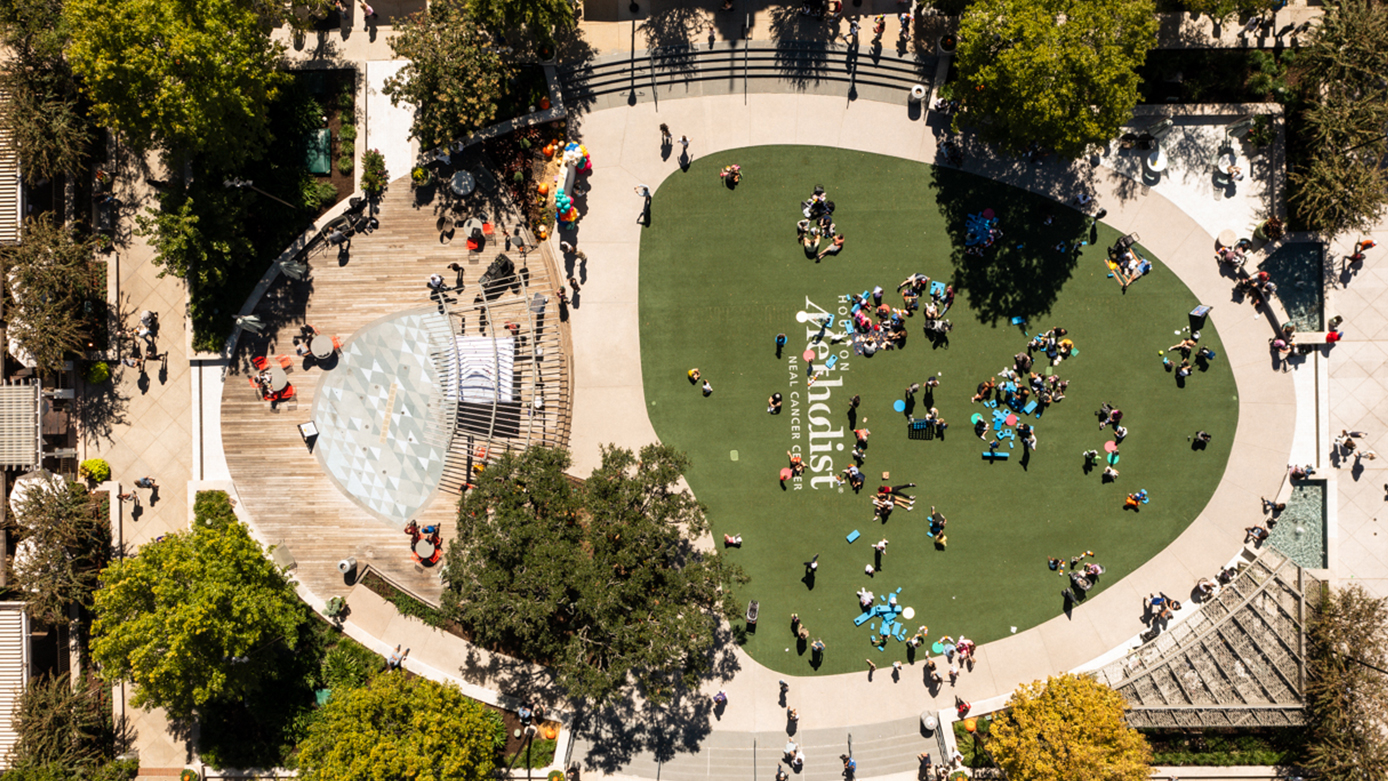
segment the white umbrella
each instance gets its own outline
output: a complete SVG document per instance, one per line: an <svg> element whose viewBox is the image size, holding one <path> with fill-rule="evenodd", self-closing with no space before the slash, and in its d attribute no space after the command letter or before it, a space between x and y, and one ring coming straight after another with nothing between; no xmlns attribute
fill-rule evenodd
<svg viewBox="0 0 1388 781"><path fill-rule="evenodd" d="M39 469L25 474L16 479L10 495L10 509L18 515L19 507L30 492L45 485L50 486L54 491L61 490L65 484L64 479L46 469Z"/></svg>

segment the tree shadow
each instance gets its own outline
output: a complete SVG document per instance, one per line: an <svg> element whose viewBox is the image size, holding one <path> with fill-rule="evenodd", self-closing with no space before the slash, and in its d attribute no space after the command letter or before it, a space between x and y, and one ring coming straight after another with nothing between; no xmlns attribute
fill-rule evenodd
<svg viewBox="0 0 1388 781"><path fill-rule="evenodd" d="M1035 194L1012 188L1000 188L985 178L935 165L931 169L931 184L951 238L954 288L966 296L981 322L996 325L1017 316L1031 320L1048 314L1059 293L1076 269L1078 255L1073 252L1054 249L1062 241L1069 242L1089 229L1089 219L1074 210L1059 209ZM965 253L966 226L969 215L980 213L991 208L1004 235L986 250L983 259ZM1048 212L1052 223L1046 226L1038 216Z"/></svg>
<svg viewBox="0 0 1388 781"><path fill-rule="evenodd" d="M787 79L799 90L818 84L827 77L828 69L829 51L837 34L837 28L825 24L823 20L801 14L797 5L785 5L768 8L772 38L776 41L775 58L777 67Z"/></svg>
<svg viewBox="0 0 1388 781"><path fill-rule="evenodd" d="M676 6L652 14L637 27L638 34L644 36L653 70L688 79L698 73L695 61L697 44L695 40L709 25L702 9L696 7Z"/></svg>

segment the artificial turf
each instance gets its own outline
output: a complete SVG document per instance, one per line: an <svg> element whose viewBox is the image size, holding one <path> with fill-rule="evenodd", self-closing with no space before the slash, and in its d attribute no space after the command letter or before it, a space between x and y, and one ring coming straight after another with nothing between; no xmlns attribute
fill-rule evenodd
<svg viewBox="0 0 1388 781"><path fill-rule="evenodd" d="M742 534L744 545L725 554L751 577L738 596L760 601L760 625L743 635L746 650L774 671L812 675L811 653L793 639L788 622L793 611L826 647L819 674L862 669L865 656L882 665L908 656L905 644L891 639L884 653L870 647L868 624L854 627L861 585L880 595L901 588L900 603L916 609L906 635L927 624L931 638L964 634L981 643L1029 628L1062 612L1065 580L1047 568L1047 556L1067 558L1091 549L1107 571L1091 597L1157 554L1202 511L1223 473L1237 422L1235 386L1214 326L1203 327L1201 341L1218 356L1180 387L1158 357L1189 324L1195 296L1146 251L1156 268L1123 293L1103 260L1119 233L1051 200L959 171L883 156L822 147L772 146L727 151L698 161L660 184L642 240L640 276L641 352L648 412L660 439L690 454L689 485L708 510L715 536ZM1027 461L1019 441L1006 462L985 462L969 416L992 411L969 401L978 383L1007 367L1035 333L1055 326L1065 326L1079 353L1054 369L1071 382L1066 397L1033 423L1039 446ZM801 311L841 311L843 295L883 286L886 302L900 306L897 284L916 271L956 286L948 344L935 347L922 335L922 314L909 318L906 348L861 358L845 344L812 344L816 328L796 320ZM818 183L826 187L845 249L819 263L806 258L795 236L800 204ZM1081 453L1112 439L1111 428L1099 430L1095 411L1106 401L1122 409L1129 437L1121 444L1118 481L1102 485L1099 471L1083 472ZM917 418L932 402L951 425L943 440L908 439L906 417L892 409L908 384L939 377L933 401L917 396ZM849 398L861 395L857 423L871 430L863 471L869 481L860 495L825 481L850 462ZM982 258L962 253L965 216L991 207L1004 237ZM916 510L898 509L884 525L874 518L870 500L885 470L892 484L915 482ZM949 519L947 550L937 550L926 535L931 504ZM840 362L807 390L804 350L815 345L817 367L832 353ZM800 446L809 466L802 480L777 481L791 447ZM876 540L891 540L876 577L865 576ZM1137 512L1123 510L1124 494L1146 488L1152 500ZM733 162L745 173L736 190L725 188L717 172ZM1095 239L1080 252L1059 253L1057 242L1078 237ZM685 374L697 366L714 389L706 398ZM1214 435L1208 449L1193 450L1188 438L1199 428ZM767 397L777 390L785 397L781 414L767 414ZM819 568L810 581L802 564L819 554ZM778 358L776 334L787 333L790 342ZM850 545L844 537L856 529L863 536Z"/></svg>

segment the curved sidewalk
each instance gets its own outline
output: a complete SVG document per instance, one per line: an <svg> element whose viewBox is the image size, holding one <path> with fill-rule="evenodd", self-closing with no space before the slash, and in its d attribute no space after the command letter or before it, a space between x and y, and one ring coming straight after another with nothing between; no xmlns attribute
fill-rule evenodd
<svg viewBox="0 0 1388 781"><path fill-rule="evenodd" d="M898 684L884 671L871 682L862 674L790 679L790 704L798 708L812 776L839 774L830 759L843 751L845 732L862 741L879 734L894 747L881 763L860 764L860 776L876 776L914 769L914 753L933 746L911 728L922 710L951 706L956 693L973 702L1008 693L1018 684L1077 667L1130 640L1140 629L1141 598L1152 591L1178 589L1214 572L1239 551L1243 528L1259 517L1259 496L1273 496L1282 482L1295 430L1297 407L1292 373L1271 372L1266 343L1275 324L1229 302L1230 284L1212 260L1215 225L1246 231L1263 206L1254 192L1241 203L1188 203L1189 213L1160 193L1113 171L1106 163L1093 174L1092 190L1108 212L1105 222L1123 231L1141 233L1143 243L1204 301L1216 304L1210 317L1225 344L1239 393L1239 424L1231 456L1218 490L1196 520L1161 554L1074 611L1014 636L979 647L977 668L932 698L923 683L922 664L908 669ZM575 351L575 411L572 441L576 474L595 467L601 442L637 448L657 438L645 410L639 354L639 198L631 194L638 183L658 187L667 176L680 175L677 162L660 160L658 124L666 121L674 133L690 135L694 157L745 146L776 143L835 146L929 162L935 159L935 137L926 120L910 121L906 106L791 93L663 101L658 114L651 103L605 110L581 117L582 139L595 159L589 210L579 229L579 245L590 257L582 307L571 318ZM739 651L740 672L722 687L731 701L697 754L681 754L662 766L645 753L629 756L622 773L679 778L719 774L750 761L755 740L759 769L771 773L785 734L785 711L778 701L778 675ZM1055 166L1018 165L1005 160L970 162L966 169L1067 201L1082 185L1074 172ZM1167 189L1188 201L1190 183L1177 180ZM604 754L589 762L611 772L618 765Z"/></svg>

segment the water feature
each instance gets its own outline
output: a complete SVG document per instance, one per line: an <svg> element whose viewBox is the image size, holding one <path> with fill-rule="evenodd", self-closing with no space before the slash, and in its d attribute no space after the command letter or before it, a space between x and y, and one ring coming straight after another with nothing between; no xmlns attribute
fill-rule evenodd
<svg viewBox="0 0 1388 781"><path fill-rule="evenodd" d="M1294 486L1286 508L1279 516L1277 524L1271 531L1268 542L1303 568L1323 568L1327 567L1325 537L1325 482L1309 482Z"/></svg>
<svg viewBox="0 0 1388 781"><path fill-rule="evenodd" d="M1323 331L1323 262L1324 246L1319 242L1287 242L1261 263L1257 268L1268 272L1270 280L1278 286L1276 295L1287 311L1289 317L1299 331Z"/></svg>

